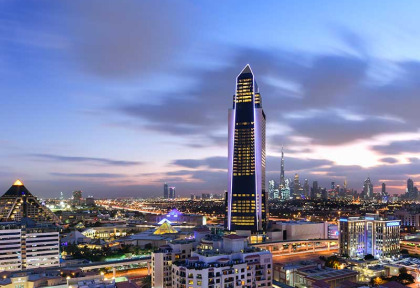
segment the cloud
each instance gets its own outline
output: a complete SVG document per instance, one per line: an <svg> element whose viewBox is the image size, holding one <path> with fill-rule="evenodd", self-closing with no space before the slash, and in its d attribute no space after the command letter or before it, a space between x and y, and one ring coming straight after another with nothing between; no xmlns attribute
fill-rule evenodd
<svg viewBox="0 0 420 288"><path fill-rule="evenodd" d="M363 116L364 119L356 120L348 119L348 111L343 110L337 111L323 110L313 116L298 118L294 118L290 120L289 124L294 131L294 134L300 135L312 139L312 143L323 145L335 145L346 144L356 140L367 139L380 134L394 133L414 130L413 126L402 123L393 119L371 116ZM306 111L301 111L299 114L304 116Z"/></svg>
<svg viewBox="0 0 420 288"><path fill-rule="evenodd" d="M391 157L387 157L380 159L381 162L386 163L393 164L398 162L398 159Z"/></svg>
<svg viewBox="0 0 420 288"><path fill-rule="evenodd" d="M52 161L65 162L73 162L78 163L82 162L94 164L99 165L122 166L133 166L140 165L143 163L141 162L134 161L116 160L105 158L86 157L68 156L49 154L30 154L29 156L42 160Z"/></svg>
<svg viewBox="0 0 420 288"><path fill-rule="evenodd" d="M50 175L63 177L67 177L86 178L122 178L128 176L126 175L121 174L105 173L66 173L52 172L54 173L50 173Z"/></svg>
<svg viewBox="0 0 420 288"><path fill-rule="evenodd" d="M183 166L184 167L191 168L206 167L216 169L227 169L228 162L226 157L218 156L220 157L212 157L201 159L179 159L172 162L173 165Z"/></svg>
<svg viewBox="0 0 420 288"><path fill-rule="evenodd" d="M372 147L373 150L378 152L382 154L391 155L393 155L405 153L420 153L420 140L412 140L408 141L396 141L391 143L387 145L376 145Z"/></svg>
<svg viewBox="0 0 420 288"><path fill-rule="evenodd" d="M104 5L102 1L92 1L88 3L76 0L63 4L74 18L68 23L70 35L74 38L73 45L73 51L76 62L87 72L98 77L119 79L144 76L165 66L172 66L180 56L180 52L186 50L192 40L190 35L196 26L191 24L197 21L194 11L192 6L170 1L130 1L122 0L117 3L109 2Z"/></svg>

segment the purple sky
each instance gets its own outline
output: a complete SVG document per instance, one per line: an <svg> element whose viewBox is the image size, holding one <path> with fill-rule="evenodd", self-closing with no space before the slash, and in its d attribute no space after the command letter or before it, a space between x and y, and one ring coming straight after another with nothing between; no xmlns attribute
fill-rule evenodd
<svg viewBox="0 0 420 288"><path fill-rule="evenodd" d="M246 64L250 63L259 84L267 119L268 180L279 179L281 145L285 146L287 178L299 172L301 179L318 180L323 187L333 181L341 185L346 178L350 188L360 189L365 178L370 176L376 186L386 181L390 192L402 193L408 176L420 182L420 116L420 37L419 1L406 1L403 6L397 1L276 1L124 1L0 1L0 183L4 191L19 177L36 196L58 196L60 191L69 196L72 190L80 189L96 197L121 196L161 196L164 182L177 187L177 193L182 196L207 192L219 193L227 188L227 111L231 104L236 76Z"/></svg>

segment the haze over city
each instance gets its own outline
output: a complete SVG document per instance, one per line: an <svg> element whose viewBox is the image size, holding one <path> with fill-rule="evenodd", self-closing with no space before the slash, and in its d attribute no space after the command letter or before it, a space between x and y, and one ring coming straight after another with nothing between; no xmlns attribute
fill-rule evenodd
<svg viewBox="0 0 420 288"><path fill-rule="evenodd" d="M0 180L4 192L18 177L39 197L50 197L80 189L96 197L124 196L147 197L161 195L163 182L176 186L179 196L206 193L221 193L227 189L227 116L235 89L235 78L247 63L251 65L260 89L267 120L267 180L280 180L280 149L284 146L286 178L298 173L301 180L317 181L327 187L331 181L341 185L346 179L349 187L361 191L365 178L370 177L377 192L384 181L389 193L405 193L406 179L411 177L418 186L420 162L419 74L420 68L418 2L408 1L403 5L397 1L306 1L285 6L279 1L265 1L240 5L243 1L230 1L221 7L208 0L188 5L187 1L120 1L99 5L99 1L66 1L27 1L1 1L0 6L0 117L2 125L0 132Z"/></svg>

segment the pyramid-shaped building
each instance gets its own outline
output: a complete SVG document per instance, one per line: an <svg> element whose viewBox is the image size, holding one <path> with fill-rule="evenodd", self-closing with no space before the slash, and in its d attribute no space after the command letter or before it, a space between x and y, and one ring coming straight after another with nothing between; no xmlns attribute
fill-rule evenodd
<svg viewBox="0 0 420 288"><path fill-rule="evenodd" d="M29 218L36 222L43 223L60 223L59 218L50 210L45 206L41 204L37 198L30 193L20 180L17 180L4 195L0 197L0 222L6 222L13 221L20 222L24 218Z"/></svg>
<svg viewBox="0 0 420 288"><path fill-rule="evenodd" d="M168 234L173 234L178 233L178 231L172 227L167 219L164 220L167 220L163 222L161 226L156 229L153 234L157 235Z"/></svg>

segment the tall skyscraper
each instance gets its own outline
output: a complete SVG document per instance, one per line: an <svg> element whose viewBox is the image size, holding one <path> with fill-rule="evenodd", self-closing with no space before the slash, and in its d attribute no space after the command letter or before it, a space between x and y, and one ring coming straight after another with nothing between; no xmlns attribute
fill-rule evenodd
<svg viewBox="0 0 420 288"><path fill-rule="evenodd" d="M228 150L229 159L228 176L229 174L226 226L226 230L246 230L255 233L265 230L267 222L268 207L265 186L265 160L266 156L265 147L265 126L266 121L262 106L260 93L252 71L249 65L247 65L238 76L236 83L236 92L233 98L233 107L229 111L229 122L228 133L229 137Z"/></svg>
<svg viewBox="0 0 420 288"><path fill-rule="evenodd" d="M174 187L169 187L169 199L175 199L176 197L176 188Z"/></svg>
<svg viewBox="0 0 420 288"><path fill-rule="evenodd" d="M268 195L269 199L275 199L275 198L274 194L276 189L278 192L278 186L275 180L270 180L268 184Z"/></svg>
<svg viewBox="0 0 420 288"><path fill-rule="evenodd" d="M163 197L164 199L168 199L169 197L169 188L167 183L164 183L164 192Z"/></svg>
<svg viewBox="0 0 420 288"><path fill-rule="evenodd" d="M309 184L308 179L305 179L304 182L303 190L304 192L305 198L308 198L310 196L309 193L310 187L309 189Z"/></svg>
<svg viewBox="0 0 420 288"><path fill-rule="evenodd" d="M285 184L284 169L284 153L283 148L282 146L281 157L281 166L280 183L280 189L285 188Z"/></svg>
<svg viewBox="0 0 420 288"><path fill-rule="evenodd" d="M73 205L81 205L82 199L82 191L80 190L76 190L78 191L73 191Z"/></svg>
<svg viewBox="0 0 420 288"><path fill-rule="evenodd" d="M367 199L372 199L373 195L373 184L372 184L369 176L364 182L363 191L364 197Z"/></svg>
<svg viewBox="0 0 420 288"><path fill-rule="evenodd" d="M299 193L299 191L301 187L299 179L299 175L296 173L294 178L293 193L293 197L295 198L300 196Z"/></svg>
<svg viewBox="0 0 420 288"><path fill-rule="evenodd" d="M382 190L381 188L382 195L386 195L386 183L382 183Z"/></svg>
<svg viewBox="0 0 420 288"><path fill-rule="evenodd" d="M313 186L311 190L311 199L315 199L318 198L319 189L318 186L318 181L313 181Z"/></svg>

